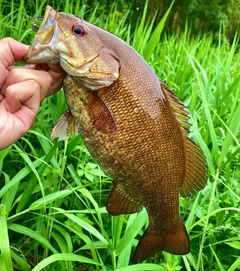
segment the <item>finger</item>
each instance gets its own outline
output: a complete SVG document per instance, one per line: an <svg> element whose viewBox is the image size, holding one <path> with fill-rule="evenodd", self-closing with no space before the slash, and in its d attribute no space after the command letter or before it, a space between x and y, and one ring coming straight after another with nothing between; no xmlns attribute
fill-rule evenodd
<svg viewBox="0 0 240 271"><path fill-rule="evenodd" d="M57 91L62 87L64 76L65 78L66 73L59 64L37 64L35 67L35 69L40 70L44 70L48 72L51 76L53 80L52 84L49 90L48 91L47 96L49 96L53 94Z"/></svg>
<svg viewBox="0 0 240 271"><path fill-rule="evenodd" d="M57 73L51 70L49 70L49 73L53 80L53 82L50 87L47 93L47 96L49 96L55 93L59 90L60 90L63 84L63 80L64 80L66 74L64 70L60 73Z"/></svg>
<svg viewBox="0 0 240 271"><path fill-rule="evenodd" d="M4 97L5 95L5 93L7 85L6 83L8 82L5 81L7 77L8 76L10 71L14 69L35 69L35 66L34 65L24 66L11 66L6 69L5 67L2 72L1 67L1 65L3 65L0 61L0 72L1 70L0 75L1 73L0 80L0 92Z"/></svg>
<svg viewBox="0 0 240 271"><path fill-rule="evenodd" d="M0 93L0 103L4 98L5 96L4 95Z"/></svg>
<svg viewBox="0 0 240 271"><path fill-rule="evenodd" d="M30 95L18 97L18 99L26 100L17 111L13 114L6 110L7 106L7 99L10 98L11 100L11 95L5 99L4 98L0 104L0 114L1 118L0 127L1 134L0 141L0 150L8 146L19 139L22 136L30 129L33 124L37 114L40 102L39 93L40 92L36 90L40 87L35 85L35 88L31 81L27 86L26 82L22 82L24 83L20 83L17 89L23 84L26 91ZM19 93L17 93L13 95L16 100L16 96Z"/></svg>
<svg viewBox="0 0 240 271"><path fill-rule="evenodd" d="M35 70L35 65L26 65L22 66L9 66L7 69L9 72L14 69L28 69Z"/></svg>
<svg viewBox="0 0 240 271"><path fill-rule="evenodd" d="M61 64L50 64L44 63L42 64L36 64L35 67L36 70L42 70L49 71L50 69L54 72L58 73L62 73L63 72L63 68L59 65Z"/></svg>
<svg viewBox="0 0 240 271"><path fill-rule="evenodd" d="M35 70L29 69L20 68L16 69L12 69L10 72L8 77L6 81L6 85L7 87L18 83L31 80L36 82L39 85L40 89L40 97L41 101L46 97L48 90L49 90L53 80L51 76L48 72ZM26 91L23 89L19 89L20 94Z"/></svg>
<svg viewBox="0 0 240 271"><path fill-rule="evenodd" d="M0 90L2 93L2 89L1 91L2 86L4 83L9 73L8 69L7 71L6 69L4 65L3 66L3 62L2 64L0 59Z"/></svg>
<svg viewBox="0 0 240 271"><path fill-rule="evenodd" d="M13 39L8 37L9 38L4 38L1 40L0 41L0 59L4 67L8 67L12 65L14 63L22 59L22 58L26 53L28 49L29 46L28 46L17 41Z"/></svg>
<svg viewBox="0 0 240 271"><path fill-rule="evenodd" d="M19 110L20 110L23 105L27 107L35 114L36 114L40 105L40 85L34 80L30 79L25 81L14 84L11 85L7 87L5 97L6 104L6 108L9 112L14 113L15 113Z"/></svg>
<svg viewBox="0 0 240 271"><path fill-rule="evenodd" d="M49 84L51 80L51 82L52 82L47 90L42 92L41 99L41 101L46 97L50 96L56 92L61 88L63 84L63 80L66 74L66 73L62 68L60 65L54 64L48 65L50 64L37 64L36 66L32 65L21 67L23 66L14 67L9 68L10 71L14 69L16 73L17 73L16 69L21 70L27 69L29 70L33 70L32 74L35 74L36 78L41 82L43 86L42 90L44 90L44 86ZM25 78L20 75L21 71L19 71L20 80L21 79ZM41 74L37 72L35 73L34 69L35 70L40 72L42 71L43 73ZM26 75L28 78L28 74L24 74L26 78ZM50 78L46 78L50 76L52 80ZM45 70L47 73L44 72ZM13 76L12 73L11 76Z"/></svg>

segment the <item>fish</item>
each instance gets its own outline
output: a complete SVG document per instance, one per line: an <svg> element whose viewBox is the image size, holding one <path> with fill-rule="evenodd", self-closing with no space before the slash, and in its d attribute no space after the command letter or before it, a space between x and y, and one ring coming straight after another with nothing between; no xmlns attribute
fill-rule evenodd
<svg viewBox="0 0 240 271"><path fill-rule="evenodd" d="M165 251L172 254L184 255L190 252L190 243L188 233L179 215L179 195L185 197L190 196L204 188L207 180L207 168L205 156L202 151L188 136L190 126L188 110L175 94L163 81L159 79L147 62L133 48L120 38L74 15L55 11L52 7L47 6L42 23L28 51L23 60L26 64L49 63L58 64L66 71L63 86L68 109L64 115L60 118L52 132L52 138L62 140L80 133L91 155L108 176L112 177L112 187L106 205L107 211L113 216L136 213L145 208L148 214L149 223L138 243L132 259L135 263L143 261L158 252Z"/></svg>

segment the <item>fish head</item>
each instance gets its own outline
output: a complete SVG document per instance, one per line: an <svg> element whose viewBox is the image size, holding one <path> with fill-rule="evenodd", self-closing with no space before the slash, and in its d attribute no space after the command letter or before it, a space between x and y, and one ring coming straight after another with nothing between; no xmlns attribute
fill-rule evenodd
<svg viewBox="0 0 240 271"><path fill-rule="evenodd" d="M91 24L76 16L62 12L56 12L52 7L47 6L43 20L33 42L23 60L27 64L48 63L57 64L59 63L66 72L68 74L77 78L76 82L78 82L93 90L108 86L114 82L119 76L119 69L120 67L119 58L115 51L107 47L101 34L111 34Z"/></svg>

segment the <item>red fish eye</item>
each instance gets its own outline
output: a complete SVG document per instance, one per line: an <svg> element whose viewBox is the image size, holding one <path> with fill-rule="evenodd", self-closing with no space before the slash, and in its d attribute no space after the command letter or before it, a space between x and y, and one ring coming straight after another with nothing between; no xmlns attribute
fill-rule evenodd
<svg viewBox="0 0 240 271"><path fill-rule="evenodd" d="M78 25L74 25L72 28L72 30L75 35L82 36L86 34L86 32L84 28L82 26Z"/></svg>

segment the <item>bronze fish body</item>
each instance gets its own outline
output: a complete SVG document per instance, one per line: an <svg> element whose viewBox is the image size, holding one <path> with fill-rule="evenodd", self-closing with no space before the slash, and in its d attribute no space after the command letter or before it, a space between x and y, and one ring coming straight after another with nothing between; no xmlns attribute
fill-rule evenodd
<svg viewBox="0 0 240 271"><path fill-rule="evenodd" d="M146 62L133 48L116 36L85 21L73 15L54 11L51 7L47 6L43 21L33 43L24 59L25 63L60 63L67 74L64 80L64 90L69 110L59 121L53 131L53 138L77 129L80 133L90 153L103 170L113 179L113 186L108 199L106 208L111 215L129 214L140 211L143 205L147 210L149 218L149 225L140 240L133 257L135 262L142 261L157 252L164 251L180 255L187 254L190 249L189 239L186 229L179 216L179 193L184 196L190 195L204 187L206 182L206 165L203 153L187 136L189 126L187 110L179 100L157 76Z"/></svg>

